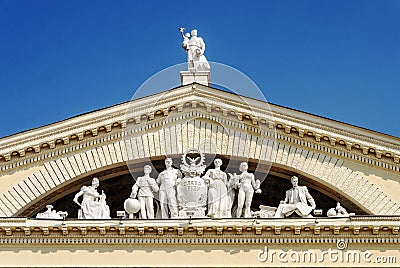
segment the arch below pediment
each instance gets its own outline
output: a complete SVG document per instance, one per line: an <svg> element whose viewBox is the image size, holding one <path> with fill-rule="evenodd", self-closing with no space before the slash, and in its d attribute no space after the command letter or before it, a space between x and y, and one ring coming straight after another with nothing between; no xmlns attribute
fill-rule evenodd
<svg viewBox="0 0 400 268"><path fill-rule="evenodd" d="M394 201L380 188L367 178L363 177L360 173L345 166L343 160L321 152L311 150L300 145L276 140L264 133L237 127L233 124L222 126L219 122L202 118L197 118L190 121L176 121L162 127L144 128L132 133L117 141L113 140L99 144L94 144L88 149L83 149L43 163L38 170L3 193L0 198L0 216L5 217L27 215L37 211L60 196L85 183L94 175L104 172L122 172L127 163L139 166L147 161L163 159L167 155L179 156L189 148L202 146L202 152L211 155L216 154L229 159L247 160L251 162L260 164L260 172L262 173L262 166L272 164L275 169L284 171L286 175L297 174L306 179L307 183L316 187L331 196L345 199L349 204L353 204L367 214L378 215L392 215L400 212L400 206ZM216 146L215 150L201 143L202 138L208 137Z"/></svg>

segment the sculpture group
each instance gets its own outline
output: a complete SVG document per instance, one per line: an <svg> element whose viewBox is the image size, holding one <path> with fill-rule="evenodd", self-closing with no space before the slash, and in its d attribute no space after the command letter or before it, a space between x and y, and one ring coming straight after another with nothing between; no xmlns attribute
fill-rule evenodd
<svg viewBox="0 0 400 268"><path fill-rule="evenodd" d="M214 168L206 170L205 157L198 149L190 149L182 155L182 164L179 169L173 167L173 162L171 158L165 158L165 169L155 178L151 177L152 167L146 164L143 169L144 174L136 179L129 197L125 202L124 206L129 218L134 218L139 211L139 218L144 219L162 218L163 219L196 217L227 218L235 217L240 218L260 217L265 218L285 218L295 214L301 217L313 217L312 213L316 207L315 201L309 192L307 186L298 186L299 180L296 176L291 177L292 188L286 191L285 199L281 201L278 207L260 206L260 210L255 212L250 211L252 200L255 193L261 193L260 180L256 179L253 173L248 172L248 162L242 162L239 167L239 174L228 174L221 169L223 162L218 158L214 160ZM80 207L78 215L78 219L110 219L110 212L104 192L98 194L99 179L93 178L91 186L83 186L75 196L74 200ZM336 207L328 210L328 217L334 217L349 216L346 210L338 203ZM159 208L155 214L154 197L155 192L159 197ZM82 195L82 202L77 201Z"/></svg>
<svg viewBox="0 0 400 268"><path fill-rule="evenodd" d="M141 219L152 219L156 217L164 219L192 217L229 218L233 217L240 218L260 217L271 218L284 218L296 214L301 217L311 217L316 205L306 186L299 186L297 176L291 177L292 188L286 191L285 199L281 201L278 207L273 207L261 205L259 211L252 212L250 207L255 193L261 193L260 182L252 173L248 172L248 162L242 162L239 167L240 174L227 174L221 168L223 163L221 159L214 159L214 168L209 170L203 175L206 169L204 155L198 149L189 149L182 155L182 164L179 169L173 168L173 162L171 158L165 158L165 169L155 178L151 177L152 167L146 164L143 169L144 175L136 179L129 197L124 203L124 208L130 218L134 218L139 211ZM106 196L104 191L100 194L97 190L99 183L99 178L93 178L92 185L82 187L72 200L79 206L78 219L110 219L110 209L106 202ZM182 47L187 53L188 70L192 73L209 72L210 66L204 54L205 50L205 41L197 35L197 29L192 30L191 33L185 33L185 28L179 29L183 39ZM333 217L349 216L349 214L338 202L336 207L328 210L327 217ZM38 218L62 218L67 213L53 211L49 205L48 210L38 214ZM155 214L154 203L155 192L159 197L159 208ZM198 157L192 157L197 153Z"/></svg>

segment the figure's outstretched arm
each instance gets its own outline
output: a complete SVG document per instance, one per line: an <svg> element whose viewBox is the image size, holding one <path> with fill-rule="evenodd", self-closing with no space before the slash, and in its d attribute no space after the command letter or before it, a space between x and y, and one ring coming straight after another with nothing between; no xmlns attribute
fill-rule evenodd
<svg viewBox="0 0 400 268"><path fill-rule="evenodd" d="M307 188L305 188L305 192L306 196L307 199L310 204L310 206L314 209L316 208L316 204L314 199L313 198L310 193L309 193Z"/></svg>
<svg viewBox="0 0 400 268"><path fill-rule="evenodd" d="M81 207L81 203L79 203L78 198L84 194L82 193L84 193L81 189L75 196L73 200L73 201Z"/></svg>
<svg viewBox="0 0 400 268"><path fill-rule="evenodd" d="M159 190L159 189L158 185L154 179L150 178L149 181L149 183L153 192L158 192Z"/></svg>
<svg viewBox="0 0 400 268"><path fill-rule="evenodd" d="M157 178L156 181L156 183L161 184L161 178L163 175L162 174L164 173L160 173Z"/></svg>
<svg viewBox="0 0 400 268"><path fill-rule="evenodd" d="M256 193L261 193L260 184L261 184L260 180L256 179L258 180L255 179L254 174L251 174L251 183Z"/></svg>
<svg viewBox="0 0 400 268"><path fill-rule="evenodd" d="M130 197L131 198L136 198L139 187L137 183L137 182L133 185L132 190Z"/></svg>

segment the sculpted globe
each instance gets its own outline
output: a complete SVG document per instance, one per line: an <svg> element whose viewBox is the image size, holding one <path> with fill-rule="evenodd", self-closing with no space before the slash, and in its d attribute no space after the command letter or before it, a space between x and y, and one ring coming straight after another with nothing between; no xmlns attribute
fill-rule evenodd
<svg viewBox="0 0 400 268"><path fill-rule="evenodd" d="M129 214L134 214L140 211L140 203L137 199L131 198L127 198L124 203L124 207L125 211Z"/></svg>

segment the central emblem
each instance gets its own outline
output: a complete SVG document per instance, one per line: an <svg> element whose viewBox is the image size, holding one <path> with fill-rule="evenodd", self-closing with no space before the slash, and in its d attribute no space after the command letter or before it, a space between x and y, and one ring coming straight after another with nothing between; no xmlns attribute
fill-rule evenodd
<svg viewBox="0 0 400 268"><path fill-rule="evenodd" d="M177 185L177 195L179 211L179 217L205 217L205 213L207 204L207 194L208 188L203 179L199 177L204 173L206 168L205 164L205 156L200 150L193 148L186 151L182 156L182 161L181 170L185 176Z"/></svg>

